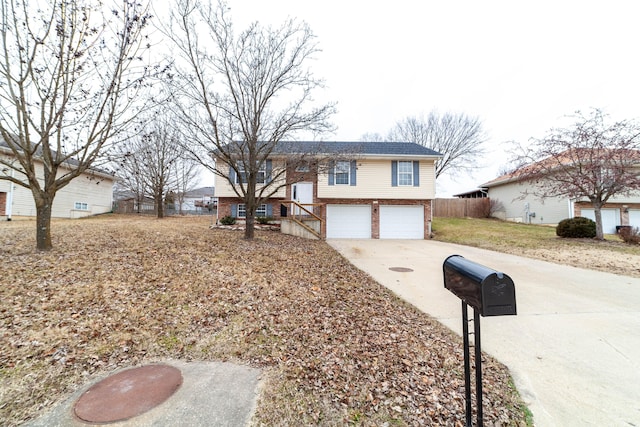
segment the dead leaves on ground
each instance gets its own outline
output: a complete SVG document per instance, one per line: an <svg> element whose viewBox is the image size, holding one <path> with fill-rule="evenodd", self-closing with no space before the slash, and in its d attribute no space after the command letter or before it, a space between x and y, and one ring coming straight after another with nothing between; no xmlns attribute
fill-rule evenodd
<svg viewBox="0 0 640 427"><path fill-rule="evenodd" d="M240 232L209 229L206 218L171 218L163 220L117 216L79 221L54 222L54 251L35 254L27 223L0 228L0 241L13 242L2 249L3 267L0 290L0 333L4 344L0 349L0 417L7 424L16 424L70 393L88 378L121 367L167 358L191 360L223 359L265 368L265 381L254 424L273 425L464 425L464 389L461 339L436 322L399 299L343 259L325 243L304 240L274 232L258 232L255 241L244 241ZM485 363L485 419L488 424L519 425L524 417L505 368L489 358Z"/></svg>

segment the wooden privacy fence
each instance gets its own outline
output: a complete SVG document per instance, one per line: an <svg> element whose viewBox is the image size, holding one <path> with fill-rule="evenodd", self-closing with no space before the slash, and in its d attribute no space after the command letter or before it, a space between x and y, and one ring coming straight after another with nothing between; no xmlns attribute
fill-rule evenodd
<svg viewBox="0 0 640 427"><path fill-rule="evenodd" d="M468 217L475 218L484 218L489 217L490 211L491 203L489 198L454 198L450 199L435 199L434 204L433 217L453 217L464 218Z"/></svg>

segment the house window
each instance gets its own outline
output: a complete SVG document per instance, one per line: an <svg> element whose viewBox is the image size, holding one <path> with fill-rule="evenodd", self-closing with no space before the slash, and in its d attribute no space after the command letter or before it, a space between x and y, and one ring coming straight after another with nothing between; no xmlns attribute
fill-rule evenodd
<svg viewBox="0 0 640 427"><path fill-rule="evenodd" d="M413 161L398 161L398 186L413 186Z"/></svg>
<svg viewBox="0 0 640 427"><path fill-rule="evenodd" d="M349 179L350 175L350 163L352 162L346 161L337 161L335 165L335 185L350 185Z"/></svg>
<svg viewBox="0 0 640 427"><path fill-rule="evenodd" d="M75 210L84 210L84 211L88 210L88 204L83 202L75 202L74 207Z"/></svg>
<svg viewBox="0 0 640 427"><path fill-rule="evenodd" d="M238 161L237 166L238 173L236 176L236 184L241 182L246 183L247 181L247 173L244 168L244 163ZM263 163L258 171L256 182L258 184L264 184L266 176L266 162Z"/></svg>
<svg viewBox="0 0 640 427"><path fill-rule="evenodd" d="M266 204L262 204L256 209L256 213L255 216L258 217L266 217L267 215L267 206ZM238 204L237 213L237 217L240 218L246 218L246 205L244 204Z"/></svg>
<svg viewBox="0 0 640 427"><path fill-rule="evenodd" d="M296 166L295 171L301 173L305 173L310 171L310 167L308 163L306 162L304 162Z"/></svg>

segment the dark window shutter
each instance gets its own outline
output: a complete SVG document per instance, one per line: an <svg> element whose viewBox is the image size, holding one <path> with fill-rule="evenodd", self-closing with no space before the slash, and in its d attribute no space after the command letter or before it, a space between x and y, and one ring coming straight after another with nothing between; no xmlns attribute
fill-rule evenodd
<svg viewBox="0 0 640 427"><path fill-rule="evenodd" d="M419 161L414 161L413 164L413 186L417 187L420 185L419 176Z"/></svg>
<svg viewBox="0 0 640 427"><path fill-rule="evenodd" d="M265 175L265 183L270 183L272 180L272 160L267 158L265 168L266 170Z"/></svg>
<svg viewBox="0 0 640 427"><path fill-rule="evenodd" d="M231 207L231 216L233 217L237 217L237 212L238 212L237 208L237 204L232 204Z"/></svg>
<svg viewBox="0 0 640 427"><path fill-rule="evenodd" d="M229 167L229 179L231 183L236 183L236 174L234 169L230 166Z"/></svg>
<svg viewBox="0 0 640 427"><path fill-rule="evenodd" d="M398 170L398 166L397 161L392 161L391 174L391 185L394 187L398 185L397 176Z"/></svg>
<svg viewBox="0 0 640 427"><path fill-rule="evenodd" d="M334 161L330 161L328 167L329 168L328 175L328 185L332 186L333 185L335 184L335 163Z"/></svg>
<svg viewBox="0 0 640 427"><path fill-rule="evenodd" d="M266 207L266 216L269 217L273 216L273 206L271 204L267 204Z"/></svg>
<svg viewBox="0 0 640 427"><path fill-rule="evenodd" d="M355 160L352 160L350 164L350 186L356 186L356 185L357 165Z"/></svg>

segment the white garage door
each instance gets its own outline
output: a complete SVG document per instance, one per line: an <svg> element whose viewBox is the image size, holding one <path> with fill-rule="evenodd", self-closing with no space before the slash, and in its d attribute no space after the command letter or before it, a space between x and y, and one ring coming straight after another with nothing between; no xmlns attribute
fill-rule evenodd
<svg viewBox="0 0 640 427"><path fill-rule="evenodd" d="M629 224L634 227L639 227L640 229L640 210L634 210L630 209L629 212Z"/></svg>
<svg viewBox="0 0 640 427"><path fill-rule="evenodd" d="M380 239L424 239L424 206L390 206L380 205Z"/></svg>
<svg viewBox="0 0 640 427"><path fill-rule="evenodd" d="M368 205L327 205L327 238L371 238L371 207Z"/></svg>
<svg viewBox="0 0 640 427"><path fill-rule="evenodd" d="M603 233L608 234L616 234L616 226L620 224L620 213L619 209L601 209L603 228ZM595 216L594 209L581 209L581 216L591 219L595 221Z"/></svg>

